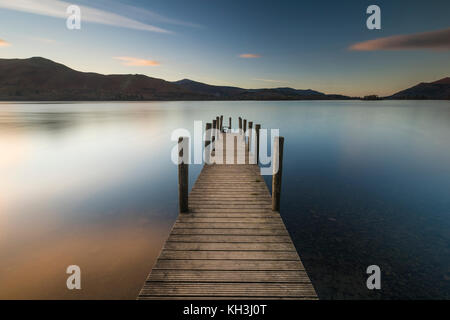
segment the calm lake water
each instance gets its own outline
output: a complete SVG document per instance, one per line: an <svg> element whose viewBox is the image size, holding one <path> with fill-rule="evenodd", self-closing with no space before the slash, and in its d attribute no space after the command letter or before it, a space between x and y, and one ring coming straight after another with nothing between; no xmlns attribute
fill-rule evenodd
<svg viewBox="0 0 450 320"><path fill-rule="evenodd" d="M235 125L239 115L261 124L266 128L279 128L285 140L281 214L320 298L329 299L450 298L450 101L317 101L319 102L240 102L0 103L0 298L58 298L67 299L90 298L135 299L163 244L177 215L177 168L170 160L172 130L179 128L193 129L195 120L208 121L217 115L232 116ZM373 263L381 267L382 290L372 292L366 288L366 268ZM66 287L68 265L80 265L82 272L82 291L69 291ZM201 165L190 165L191 187L201 169Z"/></svg>

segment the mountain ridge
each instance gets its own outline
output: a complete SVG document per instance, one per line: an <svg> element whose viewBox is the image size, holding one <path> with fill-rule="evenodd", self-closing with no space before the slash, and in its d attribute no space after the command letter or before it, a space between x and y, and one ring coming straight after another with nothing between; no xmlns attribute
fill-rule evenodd
<svg viewBox="0 0 450 320"><path fill-rule="evenodd" d="M296 89L288 87L251 89L229 86L212 85L188 79L184 79L172 82L139 74L110 74L106 75L98 73L77 71L63 64L41 57L34 57L25 59L0 59L0 100L7 101L108 101L122 100L126 101L145 100L169 101L174 100L347 100L360 98L334 94L327 94L310 89ZM423 82L384 98L386 99L450 99L450 76L430 83Z"/></svg>
<svg viewBox="0 0 450 320"><path fill-rule="evenodd" d="M90 100L94 101L107 100L305 100L348 99L352 98L341 95L330 95L309 89L305 90L286 88L247 89L236 87L211 85L187 79L172 82L139 74L113 74L105 75L97 73L77 71L64 65L42 57L34 57L26 59L0 59L0 100L9 101L75 101Z"/></svg>
<svg viewBox="0 0 450 320"><path fill-rule="evenodd" d="M396 99L423 100L427 99L434 100L450 100L450 77L446 77L439 80L431 82L422 82L414 86L400 91L386 98L389 99Z"/></svg>
<svg viewBox="0 0 450 320"><path fill-rule="evenodd" d="M192 93L186 91L178 86L164 80L140 75L103 75L98 73L77 71L48 59L37 57L26 59L0 59L0 100L52 100L72 100L76 101L83 100L142 100L146 98L154 100L169 100L174 97L182 99L192 96Z"/></svg>

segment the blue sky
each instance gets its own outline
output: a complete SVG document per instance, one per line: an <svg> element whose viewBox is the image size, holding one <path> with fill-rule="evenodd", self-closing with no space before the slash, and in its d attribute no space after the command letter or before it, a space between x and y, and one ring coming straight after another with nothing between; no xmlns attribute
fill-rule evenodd
<svg viewBox="0 0 450 320"><path fill-rule="evenodd" d="M57 61L77 70L104 73L140 73L172 81L186 78L218 85L230 85L250 88L273 87L289 87L352 95L378 94L386 95L423 81L433 81L450 75L450 39L426 45L414 38L409 42L418 43L418 47L405 45L393 50L381 40L363 51L349 49L353 44L398 35L413 35L450 29L450 0L423 1L291 1L153 0L149 1L101 0L69 1L82 7L82 30L67 30L64 9L68 3L57 0L0 0L0 58L23 58L41 56ZM367 30L366 25L366 7L376 3L381 9L381 30ZM93 18L97 12L101 13L100 21ZM430 33L421 37L433 38L436 34ZM391 42L404 43L395 37Z"/></svg>

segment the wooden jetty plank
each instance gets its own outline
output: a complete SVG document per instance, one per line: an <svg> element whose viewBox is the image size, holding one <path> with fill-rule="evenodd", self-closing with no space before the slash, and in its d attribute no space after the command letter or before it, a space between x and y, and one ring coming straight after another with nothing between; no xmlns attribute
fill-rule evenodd
<svg viewBox="0 0 450 320"><path fill-rule="evenodd" d="M173 281L194 282L227 282L231 283L235 282L280 283L284 282L291 283L306 283L310 281L306 273L306 272L298 270L292 271L243 271L239 272L229 271L189 270L154 270L148 279L147 282L161 281L165 281L169 282Z"/></svg>
<svg viewBox="0 0 450 320"><path fill-rule="evenodd" d="M171 234L174 235L242 235L265 236L272 236L279 235L283 236L284 235L288 236L287 232L282 229L269 229L265 228L253 229L244 229L240 228L236 229L196 229L190 228L186 229L178 228L173 228Z"/></svg>
<svg viewBox="0 0 450 320"><path fill-rule="evenodd" d="M241 208L246 205L258 206L262 208L267 207L267 205L271 203L270 200L260 200L256 199L250 200L242 199L244 200L230 200L216 201L208 199L203 200L205 201L197 200L193 201L189 201L191 207L194 207L199 208L214 205L216 206L235 207Z"/></svg>
<svg viewBox="0 0 450 320"><path fill-rule="evenodd" d="M223 164L213 164L204 166L188 197L189 212L180 214L158 258L137 299L318 299L308 276L279 213L272 210L272 198L256 164L248 164L256 158L249 150L242 135L231 133L218 135L213 143L215 150L210 157L214 160L224 160ZM238 144L230 147L227 142L233 139ZM237 155L236 149L245 150L244 154Z"/></svg>
<svg viewBox="0 0 450 320"><path fill-rule="evenodd" d="M291 241L290 237L286 235L268 235L264 236L256 235L191 235L175 234L171 234L169 238L170 241L187 242L225 242L232 243L236 242L240 243L244 242L259 243L281 243L286 242L290 243Z"/></svg>
<svg viewBox="0 0 450 320"><path fill-rule="evenodd" d="M214 218L223 219L234 218L231 220L239 219L254 218L267 219L271 218L274 219L278 219L280 218L275 215L270 213L264 213L242 212L229 212L225 213L213 212L199 212L195 214L196 219L203 218Z"/></svg>
<svg viewBox="0 0 450 320"><path fill-rule="evenodd" d="M295 247L290 243L235 243L211 242L205 243L179 242L175 242L167 241L164 246L164 250L171 250L173 251L178 250L182 251L183 250L217 251L222 251L226 250L235 251L295 251Z"/></svg>
<svg viewBox="0 0 450 320"><path fill-rule="evenodd" d="M196 259L198 260L184 259L160 259L159 257L153 269L175 269L198 270L233 270L237 271L244 270L304 270L304 268L300 261L281 260L225 260L227 259L219 260L220 259L213 260L203 259L205 260Z"/></svg>
<svg viewBox="0 0 450 320"><path fill-rule="evenodd" d="M281 219L276 219L274 216L269 219L249 220L241 220L245 218L234 219L230 218L220 219L219 218L204 220L198 220L202 218L195 218L188 220L187 219L179 220L175 223L174 228L180 228L187 229L185 228L202 229L208 228L211 229L261 229L261 228L265 229L269 228L280 229L285 230L285 227Z"/></svg>
<svg viewBox="0 0 450 320"><path fill-rule="evenodd" d="M279 217L275 216L255 216L255 217L244 215L240 216L234 215L228 215L223 217L218 215L214 217L198 217L200 216L192 217L184 217L177 220L176 224L189 223L206 224L210 225L213 223L220 223L222 227L228 224L241 223L254 223L283 224L284 225L282 221Z"/></svg>
<svg viewBox="0 0 450 320"><path fill-rule="evenodd" d="M273 228L285 230L284 224L281 221L273 222L262 221L258 222L236 221L228 222L187 222L183 220L183 222L176 222L174 228L187 229L204 229L208 228L223 229L262 229Z"/></svg>
<svg viewBox="0 0 450 320"><path fill-rule="evenodd" d="M237 191L231 192L225 192L227 193L212 191L214 190L210 190L205 192L204 191L203 195L196 195L191 199L191 203L192 203L196 202L193 200L197 200L202 198L203 197L206 199L215 199L219 198L220 199L232 201L236 200L237 201L240 199L262 199L264 200L263 192L267 192L265 191L257 191L241 192Z"/></svg>
<svg viewBox="0 0 450 320"><path fill-rule="evenodd" d="M259 251L231 251L227 250L221 251L202 251L196 250L174 251L165 249L160 255L160 259L184 260L188 259L193 260L222 260L226 259L231 260L272 260L295 261L299 260L298 254L294 251L287 252Z"/></svg>
<svg viewBox="0 0 450 320"><path fill-rule="evenodd" d="M315 297L315 293L314 289L310 283L187 283L153 282L155 283L145 284L140 295L171 296L220 296L222 297L237 296L268 297L280 296L285 297Z"/></svg>
<svg viewBox="0 0 450 320"><path fill-rule="evenodd" d="M318 298L313 296L295 297L286 297L280 296L266 297L238 296L229 296L225 297L221 296L165 296L143 295L139 295L138 300L204 300L225 300L223 299L230 300L267 300L317 300Z"/></svg>
<svg viewBox="0 0 450 320"><path fill-rule="evenodd" d="M214 212L233 213L249 213L274 214L272 210L269 208L223 208L219 210L217 210L209 208L190 208L190 212L195 214L196 213L210 213Z"/></svg>

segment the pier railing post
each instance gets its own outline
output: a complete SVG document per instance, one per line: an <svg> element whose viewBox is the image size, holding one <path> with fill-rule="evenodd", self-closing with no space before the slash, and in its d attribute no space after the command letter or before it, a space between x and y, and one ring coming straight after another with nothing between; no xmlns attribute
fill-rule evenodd
<svg viewBox="0 0 450 320"><path fill-rule="evenodd" d="M211 148L208 148L208 147L211 143L211 138L212 132L211 127L212 129L212 124L210 123L206 123L205 140L205 148L204 152L205 156L205 164L209 164L210 162L211 152ZM209 149L209 153L208 151Z"/></svg>
<svg viewBox="0 0 450 320"><path fill-rule="evenodd" d="M211 142L211 132L212 124L210 123L206 123L205 136L205 149Z"/></svg>
<svg viewBox="0 0 450 320"><path fill-rule="evenodd" d="M250 153L251 148L250 148L251 146L252 136L253 122L251 121L249 121L248 126L249 131L248 129L249 134L247 148Z"/></svg>
<svg viewBox="0 0 450 320"><path fill-rule="evenodd" d="M212 132L211 134L212 138L211 139L211 143L213 144L211 150L211 151L215 151L215 145L216 135L217 121L215 120L213 120L212 128Z"/></svg>
<svg viewBox="0 0 450 320"><path fill-rule="evenodd" d="M242 119L243 118L239 117L239 132L241 135L242 131Z"/></svg>
<svg viewBox="0 0 450 320"><path fill-rule="evenodd" d="M219 129L220 127L220 132L222 132L223 126L223 115L221 115L220 118L220 124Z"/></svg>
<svg viewBox="0 0 450 320"><path fill-rule="evenodd" d="M256 136L256 148L255 153L256 151L256 163L258 166L259 162L259 158L260 142L260 132L261 126L260 124L256 124L255 126Z"/></svg>
<svg viewBox="0 0 450 320"><path fill-rule="evenodd" d="M178 167L178 176L179 182L178 186L179 200L179 213L188 213L188 177L189 143L189 137L180 137L178 141L179 162Z"/></svg>
<svg viewBox="0 0 450 320"><path fill-rule="evenodd" d="M272 211L279 211L280 209L281 186L282 178L283 149L284 145L284 137L275 137L274 141L273 154L273 166L272 189Z"/></svg>
<svg viewBox="0 0 450 320"><path fill-rule="evenodd" d="M243 130L244 142L245 140L245 136L247 128L247 121L245 118L243 121Z"/></svg>
<svg viewBox="0 0 450 320"><path fill-rule="evenodd" d="M230 131L232 127L232 119L233 118L229 117L229 127Z"/></svg>
<svg viewBox="0 0 450 320"><path fill-rule="evenodd" d="M220 118L218 115L216 118L216 140L219 140L220 138L220 130L219 132L220 124Z"/></svg>

